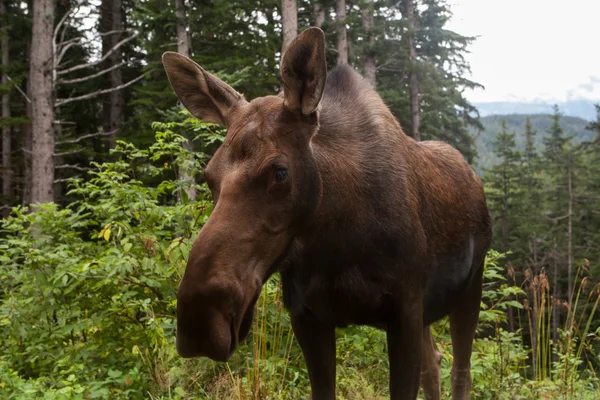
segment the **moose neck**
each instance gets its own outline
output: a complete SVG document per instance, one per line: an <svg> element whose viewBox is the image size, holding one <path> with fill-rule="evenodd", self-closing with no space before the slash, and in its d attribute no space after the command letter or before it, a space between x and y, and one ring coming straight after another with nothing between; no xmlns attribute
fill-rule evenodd
<svg viewBox="0 0 600 400"><path fill-rule="evenodd" d="M403 182L399 177L406 176L406 154L408 148L414 141L403 133L398 123L375 90L354 71L350 67L344 66L335 69L329 74L321 104L319 120L320 127L312 142L312 148L322 182L322 195L312 224L313 229L327 229L328 224L333 228L342 224L351 224L353 229L358 229L370 219L383 217L390 212L390 208L386 203L389 199L408 193L402 188Z"/></svg>

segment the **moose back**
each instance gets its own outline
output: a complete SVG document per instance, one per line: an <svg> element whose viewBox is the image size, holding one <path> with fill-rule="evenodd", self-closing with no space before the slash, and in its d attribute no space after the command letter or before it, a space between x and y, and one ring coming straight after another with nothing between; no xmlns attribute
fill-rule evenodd
<svg viewBox="0 0 600 400"><path fill-rule="evenodd" d="M452 390L454 400L470 397L470 356L479 313L484 259L491 240L490 220L481 182L458 151L446 144L433 141L418 142L407 136L374 89L348 66L339 66L327 74L324 33L318 28L308 28L291 43L281 60L280 72L284 89L279 96L265 96L251 101L186 57L168 51L162 61L177 96L191 113L202 120L226 125L228 133L204 171L215 202L214 211L196 238L177 295L177 350L182 357L204 356L225 362L250 331L255 304L264 283L277 270L281 273L285 305L290 313L293 330L301 347L309 373L313 399L335 400L335 327L364 323L387 331L391 399L416 399L420 381L428 399L439 399L439 355L428 325L449 314L453 349Z"/></svg>

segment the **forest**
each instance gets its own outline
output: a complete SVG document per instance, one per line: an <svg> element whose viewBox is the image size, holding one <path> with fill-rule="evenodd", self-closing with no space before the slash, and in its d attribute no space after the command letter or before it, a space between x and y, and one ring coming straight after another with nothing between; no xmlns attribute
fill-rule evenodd
<svg viewBox="0 0 600 400"><path fill-rule="evenodd" d="M250 337L227 363L178 357L174 344L176 293L193 241L214 207L202 170L225 137L224 127L197 120L180 106L164 71L160 56L167 50L186 55L251 99L280 92L279 61L290 40L309 26L320 26L326 34L328 69L348 63L374 85L407 134L417 140L439 140L455 145L483 180L494 229L493 245L486 260L480 321L472 357L473 399L600 399L600 317L597 313L600 291L600 104L594 122L563 115L556 106L551 114L481 116L464 92L486 84L472 81L466 55L475 38L448 29L452 8L446 0L207 0L0 0L2 155L0 209L0 397L8 399L301 399L309 392L308 374L283 304L278 274L263 287ZM338 397L344 399L389 399L385 331L353 325L336 332ZM447 319L432 326L442 357L442 396L449 399L452 350Z"/></svg>

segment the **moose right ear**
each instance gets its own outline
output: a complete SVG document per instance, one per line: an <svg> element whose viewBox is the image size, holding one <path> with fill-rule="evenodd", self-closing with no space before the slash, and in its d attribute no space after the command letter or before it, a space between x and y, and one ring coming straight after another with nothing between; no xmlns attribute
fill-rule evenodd
<svg viewBox="0 0 600 400"><path fill-rule="evenodd" d="M314 26L304 31L293 40L283 55L280 68L280 73L284 88L284 101L287 108L293 111L299 111L307 116L316 110L322 96L327 76L327 71L325 51L325 36L322 30Z"/></svg>
<svg viewBox="0 0 600 400"><path fill-rule="evenodd" d="M177 96L185 107L196 117L206 122L210 122L229 126L229 120L234 109L248 103L243 96L226 83L206 71L189 58L174 52L165 52L162 57L162 61L170 82Z"/></svg>

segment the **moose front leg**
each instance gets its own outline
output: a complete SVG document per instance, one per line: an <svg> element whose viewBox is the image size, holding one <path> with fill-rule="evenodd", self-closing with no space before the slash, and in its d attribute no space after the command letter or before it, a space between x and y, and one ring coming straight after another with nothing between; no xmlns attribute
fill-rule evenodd
<svg viewBox="0 0 600 400"><path fill-rule="evenodd" d="M423 325L421 307L415 307L411 309L407 307L402 307L402 309L388 325L387 330L388 352L390 368L390 400L416 400L418 393L421 369Z"/></svg>
<svg viewBox="0 0 600 400"><path fill-rule="evenodd" d="M291 319L292 327L295 335L299 343L305 359L311 385L313 400L335 400L336 361L335 356L335 327L318 321L310 311L305 309L302 313L291 313Z"/></svg>

